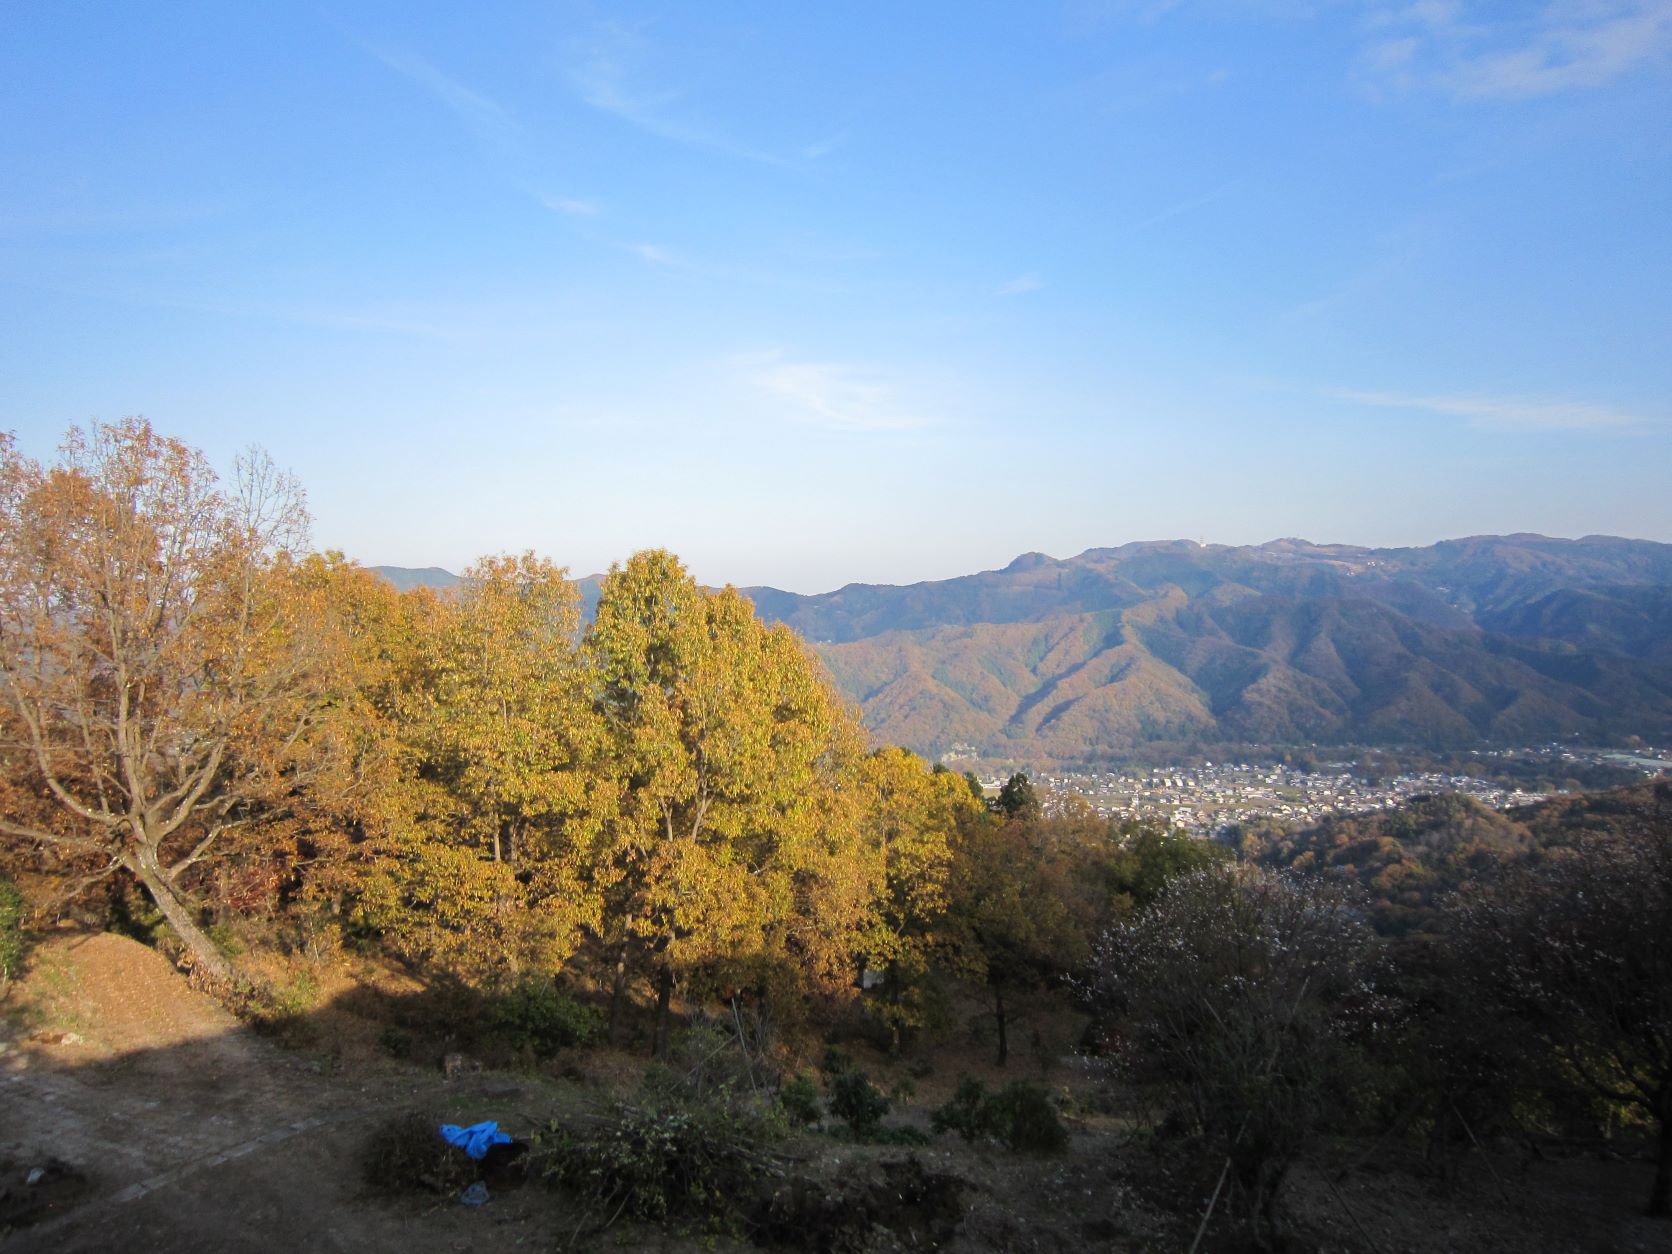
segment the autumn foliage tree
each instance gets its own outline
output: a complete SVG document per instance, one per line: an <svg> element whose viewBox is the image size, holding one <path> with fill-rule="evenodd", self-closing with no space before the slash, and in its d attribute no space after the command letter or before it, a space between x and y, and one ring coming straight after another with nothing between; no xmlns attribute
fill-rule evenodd
<svg viewBox="0 0 1672 1254"><path fill-rule="evenodd" d="M921 1026L926 1018L924 978L943 960L950 937L948 931L949 894L955 851L964 833L986 822L985 811L961 776L933 769L913 752L895 747L882 747L865 756L857 765L855 783L861 814L861 855L872 883L873 901L855 951L861 974L867 969L882 974L880 1011L897 1047L907 1032Z"/></svg>
<svg viewBox="0 0 1672 1254"><path fill-rule="evenodd" d="M1028 791L1028 803L1009 812L997 808L986 822L968 825L957 844L949 884L946 965L985 988L996 1037L996 1063L1008 1063L1012 1024L1036 994L1063 987L1070 976L1080 975L1097 936L1110 924L1129 916L1136 901L1149 901L1173 878L1222 860L1225 852L1203 841L1139 825L1122 832L1077 798L1059 799L1048 816Z"/></svg>
<svg viewBox="0 0 1672 1254"><path fill-rule="evenodd" d="M414 645L399 698L407 768L383 843L384 858L369 875L362 906L403 953L475 983L495 983L558 970L600 915L592 868L610 797L597 765L602 736L576 646L579 630L578 595L560 567L527 554L483 559L465 571L461 584L443 598L425 592L412 598Z"/></svg>
<svg viewBox="0 0 1672 1254"><path fill-rule="evenodd" d="M236 482L224 488L200 453L134 419L69 432L56 463L46 467L20 453L11 437L0 439L0 695L29 790L39 802L0 817L0 831L94 877L125 872L141 884L205 973L225 978L231 969L199 926L187 872L215 854L228 833L258 819L263 799L295 785L294 753L318 706L315 654L296 633L290 559L304 541L307 521L299 488L259 456L241 461Z"/></svg>
<svg viewBox="0 0 1672 1254"><path fill-rule="evenodd" d="M786 628L762 625L749 602L732 589L708 593L665 551L651 549L610 571L584 643L610 747L604 759L617 803L608 823L604 934L616 957L615 1000L618 1006L633 965L647 965L657 990L656 1048L665 1046L669 1002L675 981L767 953L795 931L790 918L807 898L808 884L829 869L831 849L847 843L830 797L845 762L857 747L856 726L797 637Z"/></svg>

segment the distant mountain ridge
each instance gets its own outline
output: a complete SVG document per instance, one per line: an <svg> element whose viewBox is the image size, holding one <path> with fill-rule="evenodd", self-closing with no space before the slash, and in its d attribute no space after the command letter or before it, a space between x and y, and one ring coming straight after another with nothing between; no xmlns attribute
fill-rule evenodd
<svg viewBox="0 0 1672 1254"><path fill-rule="evenodd" d="M371 570L381 576L400 591L407 591L421 587L445 591L461 582L460 577L440 567L411 568L396 566L372 566Z"/></svg>
<svg viewBox="0 0 1672 1254"><path fill-rule="evenodd" d="M1473 537L1417 548L1372 548L1284 539L1246 547L1162 541L1092 549L1067 560L1026 553L1001 570L904 586L855 584L813 597L767 588L744 588L764 618L787 623L810 641L878 738L937 755L965 744L990 757L1086 762L1126 754L1147 745L1342 743L1447 746L1635 735L1672 739L1672 545L1600 536L1569 540L1523 534Z"/></svg>
<svg viewBox="0 0 1672 1254"><path fill-rule="evenodd" d="M419 587L445 592L464 582L462 577L439 567L411 568L385 565L368 568L383 577L399 590L409 591ZM573 580L580 594L583 620L589 622L597 604L602 576L592 575Z"/></svg>
<svg viewBox="0 0 1672 1254"><path fill-rule="evenodd" d="M1515 535L1471 537L1420 548L1373 548L1285 539L1248 547L1152 541L1090 550L1068 560L1027 553L1000 570L902 587L854 585L816 597L747 588L764 615L787 623L809 638L878 738L938 754L964 744L993 757L1082 761L1124 755L1147 745L1342 743L1448 746L1639 735L1658 740L1672 736L1672 545L1599 536L1569 540Z"/></svg>

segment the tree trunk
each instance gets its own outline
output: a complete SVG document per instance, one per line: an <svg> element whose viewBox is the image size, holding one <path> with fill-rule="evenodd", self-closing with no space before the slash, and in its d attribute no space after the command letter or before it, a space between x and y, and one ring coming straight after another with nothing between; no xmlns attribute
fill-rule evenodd
<svg viewBox="0 0 1672 1254"><path fill-rule="evenodd" d="M195 921L190 903L172 884L161 867L154 850L141 848L124 860L128 870L138 878L174 932L185 945L192 958L194 968L218 983L230 983L234 976L233 968Z"/></svg>
<svg viewBox="0 0 1672 1254"><path fill-rule="evenodd" d="M1255 1249L1264 1251L1277 1249L1281 1246L1277 1208L1280 1194L1287 1171L1287 1165L1273 1166L1268 1160L1255 1167L1255 1183L1251 1200L1250 1221L1252 1244Z"/></svg>
<svg viewBox="0 0 1672 1254"><path fill-rule="evenodd" d="M1646 1213L1652 1217L1663 1218L1672 1215L1672 1119L1663 1115L1660 1121L1659 1140L1659 1152L1654 1181Z"/></svg>
<svg viewBox="0 0 1672 1254"><path fill-rule="evenodd" d="M1008 1019L1001 986L995 982L992 986L995 1004L995 1016L997 1027L997 1067L1005 1068L1008 1058Z"/></svg>
<svg viewBox="0 0 1672 1254"><path fill-rule="evenodd" d="M611 1045L619 1045L619 1031L622 1008L625 1000L628 970L629 939L622 939L615 964L609 1008L607 1039Z"/></svg>
<svg viewBox="0 0 1672 1254"><path fill-rule="evenodd" d="M669 1027L671 996L673 984L673 973L670 967L663 965L658 974L658 994L653 1039L653 1057L660 1059L666 1057L669 1041Z"/></svg>

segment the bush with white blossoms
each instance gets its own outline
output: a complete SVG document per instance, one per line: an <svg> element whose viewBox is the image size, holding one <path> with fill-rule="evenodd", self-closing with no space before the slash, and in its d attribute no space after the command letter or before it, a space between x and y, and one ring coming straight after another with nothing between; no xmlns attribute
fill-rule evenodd
<svg viewBox="0 0 1672 1254"><path fill-rule="evenodd" d="M1278 1191L1291 1162L1351 1085L1350 1042L1386 1021L1387 1008L1372 984L1377 957L1374 937L1350 888L1335 881L1244 866L1211 868L1175 879L1148 909L1105 934L1097 949L1087 990L1096 1009L1119 1026L1119 1060L1133 1079L1166 1102L1172 1114L1203 1142L1238 1191L1257 1242L1271 1234Z"/></svg>

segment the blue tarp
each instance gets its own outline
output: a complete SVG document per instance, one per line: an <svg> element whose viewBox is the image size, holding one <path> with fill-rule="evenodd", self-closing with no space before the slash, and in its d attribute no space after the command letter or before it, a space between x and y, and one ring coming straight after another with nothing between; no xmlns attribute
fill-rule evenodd
<svg viewBox="0 0 1672 1254"><path fill-rule="evenodd" d="M497 1121L487 1121L465 1128L449 1124L440 1126L440 1134L449 1143L463 1149L472 1160L481 1160L493 1145L510 1143L513 1138L509 1135L499 1131Z"/></svg>

